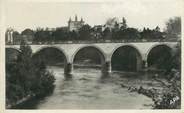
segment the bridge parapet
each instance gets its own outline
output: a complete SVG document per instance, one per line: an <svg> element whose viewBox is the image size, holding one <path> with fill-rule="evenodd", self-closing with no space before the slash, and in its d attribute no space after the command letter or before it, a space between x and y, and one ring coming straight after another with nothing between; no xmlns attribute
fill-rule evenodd
<svg viewBox="0 0 184 113"><path fill-rule="evenodd" d="M137 43L152 42L178 42L181 40L179 39L174 38L171 38L167 39L131 39L115 40L110 39L112 40L97 39L99 40L79 40L63 41L52 41L36 42L31 42L28 44L33 45L48 45L63 44L86 44L101 43ZM6 45L18 45L21 43L6 43Z"/></svg>

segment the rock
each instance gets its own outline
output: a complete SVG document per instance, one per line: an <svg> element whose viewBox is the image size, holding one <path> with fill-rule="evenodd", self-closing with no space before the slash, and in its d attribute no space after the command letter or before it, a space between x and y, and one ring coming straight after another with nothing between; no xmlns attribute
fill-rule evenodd
<svg viewBox="0 0 184 113"><path fill-rule="evenodd" d="M120 83L121 87L125 88L129 87L123 84L121 84Z"/></svg>
<svg viewBox="0 0 184 113"><path fill-rule="evenodd" d="M89 79L83 78L78 79L81 80L87 80Z"/></svg>
<svg viewBox="0 0 184 113"><path fill-rule="evenodd" d="M131 92L135 92L136 90L136 93L138 89L134 87L130 87L127 89Z"/></svg>

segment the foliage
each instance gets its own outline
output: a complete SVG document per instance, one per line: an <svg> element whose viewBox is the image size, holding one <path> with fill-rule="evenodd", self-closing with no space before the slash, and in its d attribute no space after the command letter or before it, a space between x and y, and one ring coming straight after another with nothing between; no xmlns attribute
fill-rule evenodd
<svg viewBox="0 0 184 113"><path fill-rule="evenodd" d="M171 18L166 22L166 26L165 31L167 33L167 37L170 38L181 38L181 17L173 17L175 18Z"/></svg>
<svg viewBox="0 0 184 113"><path fill-rule="evenodd" d="M168 66L167 66L165 75L169 75L168 76L169 79L173 77L173 75L174 75L172 71L175 70L179 71L181 74L180 70L181 72L181 42L178 42L177 46L176 47L176 51L175 49L174 55L173 55L168 63Z"/></svg>
<svg viewBox="0 0 184 113"><path fill-rule="evenodd" d="M140 35L138 30L134 28L125 28L127 29L122 29L117 32L115 37L113 38L116 39L131 39L129 40L134 39L140 39Z"/></svg>
<svg viewBox="0 0 184 113"><path fill-rule="evenodd" d="M50 92L54 87L54 83L55 79L52 73L48 72L44 63L45 62L39 61L41 60L35 61L33 63L32 57L31 59L32 52L31 48L24 42L22 42L20 46L21 53L20 53L16 62L6 64L6 100L7 104L10 104L15 103L25 97L29 95L31 95L36 94L37 96L42 95L44 95Z"/></svg>
<svg viewBox="0 0 184 113"><path fill-rule="evenodd" d="M152 99L154 103L153 108L156 109L179 109L181 106L181 89L178 87L181 86L176 84L181 82L177 81L179 80L175 81L172 81L169 85L168 83L166 84L162 81L158 79L156 80L160 82L161 82L165 88L161 89L163 90L152 88L146 89L141 86L139 87L141 88L134 88L133 92L134 90L136 91L140 94L142 94L150 98L152 98Z"/></svg>
<svg viewBox="0 0 184 113"><path fill-rule="evenodd" d="M79 30L79 34L80 40L90 40L92 38L91 35L91 26L90 26L86 24L87 25L82 26Z"/></svg>
<svg viewBox="0 0 184 113"><path fill-rule="evenodd" d="M141 33L140 31L141 38L146 39L163 39L164 37L163 38L163 34L164 33L160 32L160 28L157 26L156 28L152 30L148 28L146 29L145 27Z"/></svg>
<svg viewBox="0 0 184 113"><path fill-rule="evenodd" d="M90 25L86 24L77 30L71 31L69 31L68 27L61 27L52 29L46 28L38 28L34 31L30 29L26 29L21 33L20 34L16 31L12 31L15 32L13 36L16 43L17 42L22 38L28 39L30 43L32 41L31 38L33 38L33 43L45 42L49 43L52 42L65 41L86 40L91 40L95 41L100 40L134 40L138 39L154 40L154 39L158 40L163 39L167 39L169 40L175 38L175 39L181 37L181 18L179 17L172 18L167 21L165 31L164 29L163 33L157 25L154 29L146 28L142 29L144 30L139 30L135 28L128 27L127 22L127 20L123 17L121 22L119 22L118 18L114 17L113 18L109 18L104 25L98 25L98 28L96 29L97 26L91 27ZM7 38L7 32L11 30L7 30L6 35L6 40Z"/></svg>
<svg viewBox="0 0 184 113"><path fill-rule="evenodd" d="M45 42L53 40L51 36L51 34L49 30L48 29L44 30L45 29L38 28L35 32L34 36L35 38L34 37L33 42Z"/></svg>
<svg viewBox="0 0 184 113"><path fill-rule="evenodd" d="M112 33L110 29L111 28L106 27L108 28L105 28L104 32L103 30L103 36L102 34L103 39L111 39Z"/></svg>
<svg viewBox="0 0 184 113"><path fill-rule="evenodd" d="M60 41L64 40L68 40L69 38L68 34L69 35L68 31L63 28L58 28L54 31L53 31L51 36L50 36L52 40L53 37L53 41L57 41L62 40Z"/></svg>
<svg viewBox="0 0 184 113"><path fill-rule="evenodd" d="M181 74L180 70L175 70L171 69L173 70L169 73L170 78L167 80L167 84L160 80L156 79L156 80L161 82L165 88L163 89L161 94L155 98L153 98L153 100L155 104L154 108L155 107L157 109L179 109L181 106L181 78Z"/></svg>
<svg viewBox="0 0 184 113"><path fill-rule="evenodd" d="M154 100L155 104L155 109L179 109L181 104L181 92L175 89L179 87L175 85L174 85L170 86L173 88L167 88L166 91L164 91L160 98L158 98ZM175 82L174 84L176 84Z"/></svg>
<svg viewBox="0 0 184 113"><path fill-rule="evenodd" d="M22 39L25 40L30 43L31 42L33 41L34 37L34 31L28 28L29 29L25 29L25 30L21 32Z"/></svg>
<svg viewBox="0 0 184 113"><path fill-rule="evenodd" d="M168 77L167 78L166 83L161 80L158 79L160 78L156 78L154 79L162 83L165 88L163 89L161 94L155 93L154 94L153 98L152 98L155 104L154 108L157 109L179 109L181 106L181 46L180 41L177 46L177 48L175 54L172 56L171 60L168 65L169 65L165 74L163 75Z"/></svg>

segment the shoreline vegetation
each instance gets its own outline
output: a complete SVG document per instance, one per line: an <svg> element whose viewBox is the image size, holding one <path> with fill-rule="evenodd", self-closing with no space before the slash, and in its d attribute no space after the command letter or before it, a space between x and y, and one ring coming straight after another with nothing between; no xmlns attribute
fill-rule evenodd
<svg viewBox="0 0 184 113"><path fill-rule="evenodd" d="M181 83L178 79L179 76L178 75L179 73L177 72L172 79L173 80L166 80L163 78L153 76L153 80L156 82L157 82L162 85L162 88L160 88L152 86L147 86L143 84L141 85L136 85L120 83L120 86L123 88L128 88L126 89L130 92L135 92L142 95L147 96L149 98L151 98L154 103L153 106L152 104L153 109L180 109L181 107L181 89L180 85Z"/></svg>
<svg viewBox="0 0 184 113"><path fill-rule="evenodd" d="M36 61L31 58L32 52L31 48L23 41L22 43L21 41L20 50L22 51L18 56L18 57L15 61L11 62L7 62L6 60L6 108L9 109L16 107L16 106L25 102L35 97L44 97L52 92L55 86L54 84L55 80L53 73L48 71L44 62L39 59L37 60Z"/></svg>
<svg viewBox="0 0 184 113"><path fill-rule="evenodd" d="M15 106L19 106L18 105L26 102L30 100L36 96L35 94L31 94L27 95L26 97L24 97L21 99L13 103L9 104L6 105L6 109L12 109L17 107Z"/></svg>

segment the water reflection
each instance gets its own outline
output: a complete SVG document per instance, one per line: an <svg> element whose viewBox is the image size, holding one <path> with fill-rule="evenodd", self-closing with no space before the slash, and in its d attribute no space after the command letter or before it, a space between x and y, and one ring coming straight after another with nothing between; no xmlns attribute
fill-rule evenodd
<svg viewBox="0 0 184 113"><path fill-rule="evenodd" d="M66 80L71 80L73 75L74 74L64 74L65 81Z"/></svg>

